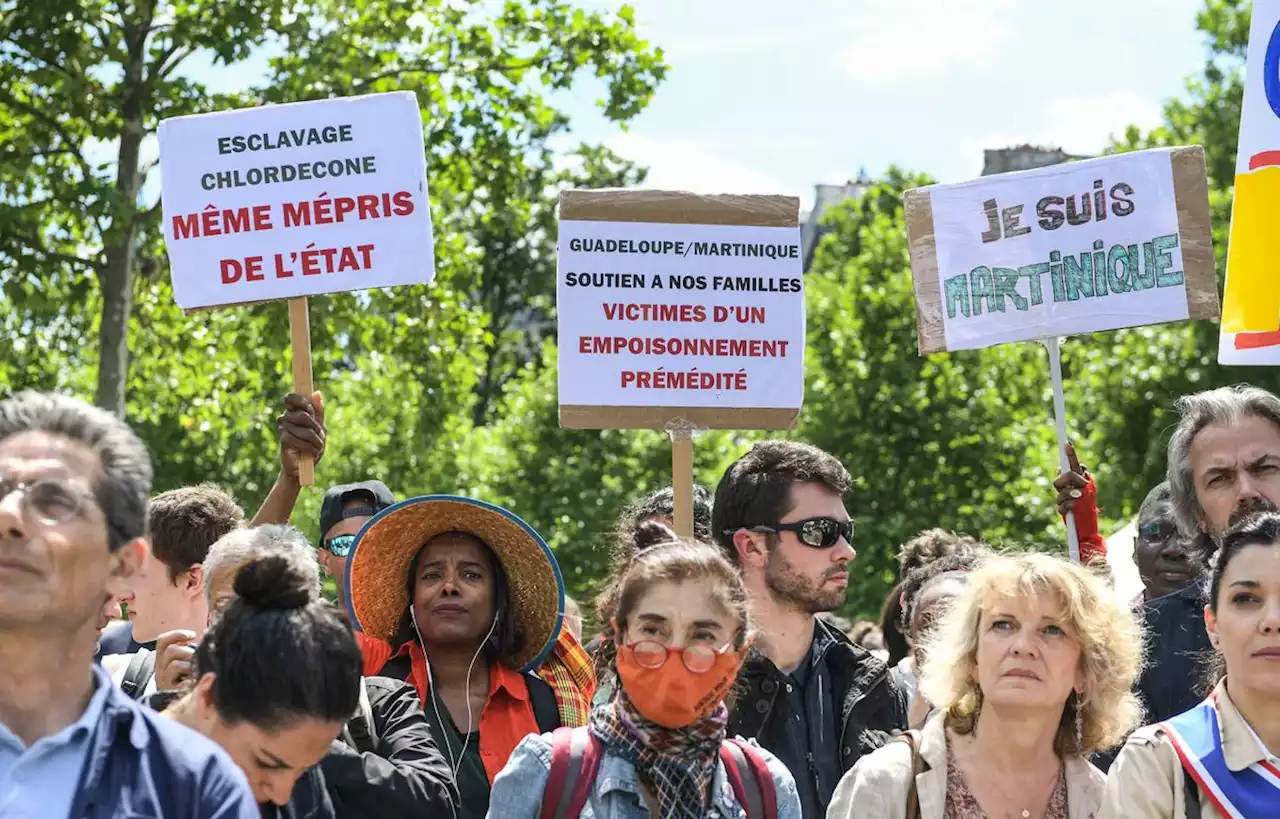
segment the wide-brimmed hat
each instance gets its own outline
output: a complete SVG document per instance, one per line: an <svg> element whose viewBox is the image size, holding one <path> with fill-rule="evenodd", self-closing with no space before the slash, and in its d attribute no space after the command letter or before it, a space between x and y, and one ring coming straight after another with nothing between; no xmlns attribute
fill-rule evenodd
<svg viewBox="0 0 1280 819"><path fill-rule="evenodd" d="M482 501L454 495L427 495L408 499L379 512L360 529L347 562L345 584L347 606L353 623L367 635L390 642L408 605L407 578L412 560L425 544L442 533L461 532L473 535L488 545L502 564L509 584L510 613L524 641L516 655L502 658L513 669L528 670L538 665L550 650L561 627L564 607L564 582L551 550L534 529L510 511Z"/></svg>

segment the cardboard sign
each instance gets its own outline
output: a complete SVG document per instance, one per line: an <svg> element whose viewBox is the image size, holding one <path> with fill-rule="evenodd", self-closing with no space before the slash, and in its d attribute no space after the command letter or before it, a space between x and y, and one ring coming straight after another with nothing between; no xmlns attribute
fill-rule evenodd
<svg viewBox="0 0 1280 819"><path fill-rule="evenodd" d="M918 347L921 354L973 348L1193 318L1217 318L1218 312L1203 151L1194 147L1143 151L907 191L905 205L917 310Z"/></svg>
<svg viewBox="0 0 1280 819"><path fill-rule="evenodd" d="M557 292L560 426L581 429L663 428L680 423L700 428L781 429L793 427L803 398L805 310L797 198L776 196L711 196L643 190L573 190L560 196Z"/></svg>
<svg viewBox="0 0 1280 819"><path fill-rule="evenodd" d="M1276 332L1280 327L1280 222L1280 0L1255 0L1253 6L1238 145L1233 207L1223 305L1222 328L1225 333Z"/></svg>
<svg viewBox="0 0 1280 819"><path fill-rule="evenodd" d="M176 303L186 310L398 285L428 283L434 276L432 231L427 192L422 124L416 97L407 91L350 98L264 107L167 119L159 126L164 227Z"/></svg>

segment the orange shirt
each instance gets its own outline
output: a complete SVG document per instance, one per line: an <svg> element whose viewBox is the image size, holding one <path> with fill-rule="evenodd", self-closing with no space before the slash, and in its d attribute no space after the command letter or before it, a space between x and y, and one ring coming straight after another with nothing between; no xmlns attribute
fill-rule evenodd
<svg viewBox="0 0 1280 819"><path fill-rule="evenodd" d="M487 700L479 720L479 751L490 782L505 765L517 745L526 735L540 733L534 714L524 675L499 663L492 663L489 670L490 684ZM429 677L427 658L418 643L407 643L394 653L388 643L357 632L357 638L364 654L364 675L375 676L390 659L408 653L411 663L410 679L405 680L416 688L424 708L431 707L428 701Z"/></svg>

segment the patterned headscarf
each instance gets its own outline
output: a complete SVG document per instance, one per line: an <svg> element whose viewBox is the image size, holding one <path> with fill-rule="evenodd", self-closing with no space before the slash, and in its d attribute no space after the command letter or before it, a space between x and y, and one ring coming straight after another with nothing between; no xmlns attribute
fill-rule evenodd
<svg viewBox="0 0 1280 819"><path fill-rule="evenodd" d="M634 709L623 690L619 688L614 700L592 712L589 724L589 730L613 751L633 764L640 780L654 789L659 801L659 814L666 819L699 819L707 815L712 784L721 746L726 736L728 710L723 702L707 717L682 729L668 729L647 720Z"/></svg>

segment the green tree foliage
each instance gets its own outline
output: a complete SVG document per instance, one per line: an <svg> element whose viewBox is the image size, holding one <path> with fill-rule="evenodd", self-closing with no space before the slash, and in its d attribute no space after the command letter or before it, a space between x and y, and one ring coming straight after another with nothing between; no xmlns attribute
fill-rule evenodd
<svg viewBox="0 0 1280 819"><path fill-rule="evenodd" d="M298 0L142 2L0 0L0 338L12 340L0 357L0 395L27 385L106 397L96 335L115 315L105 292L123 224L132 225L127 412L157 456L159 488L215 479L256 505L275 473L272 418L289 381L285 308L272 305L183 316L173 304L153 203L138 200L148 168L139 157L132 196L119 169L130 121L150 134L159 117L226 106L398 89L414 90L424 109L438 271L435 285L312 299L316 383L325 393L331 448L316 474L320 485L379 476L400 494L459 491L508 505L546 535L559 555L572 595L587 597L603 578L610 535L624 506L669 481L670 447L661 432L580 432L558 428L554 338L554 195L561 186L634 184L642 172L598 147L581 146L571 162L551 150L570 124L551 101L585 72L603 80L605 114L623 123L645 105L664 72L660 51L637 39L627 9L614 16L587 13L560 1L483 3ZM1003 544L1065 549L1050 482L1057 470L1046 353L1033 343L926 357L918 356L901 192L928 180L896 169L861 198L834 211L808 280L807 402L794 436L837 454L857 480L848 504L858 523L858 562L845 615L873 613L893 579L898 545L922 529L940 525ZM1105 526L1129 516L1161 475L1173 399L1190 391L1244 380L1280 390L1272 370L1219 368L1216 325L1201 321L1082 336L1064 343L1069 431L1099 482ZM1118 151L1159 145L1203 144L1207 152L1218 260L1225 256L1248 12L1244 0L1208 0L1198 20L1212 50L1203 71L1165 111L1165 124L1146 134L1130 128L1113 146ZM179 58L211 53L217 66L242 58L252 49L275 55L262 85L219 97L175 66ZM713 488L729 462L767 432L711 432L696 438L696 478ZM305 491L294 520L314 537L320 490ZM140 120L131 113L130 94L142 98Z"/></svg>
<svg viewBox="0 0 1280 819"><path fill-rule="evenodd" d="M634 179L634 168L597 149L587 149L581 174L556 171L548 141L568 130L568 117L549 102L551 92L569 88L586 73L602 81L604 116L623 123L643 108L666 70L660 54L637 37L629 7L613 15L586 12L560 0L403 3L381 0L352 4L338 0L0 0L0 237L7 296L50 308L34 320L41 328L62 321L70 338L98 336L95 394L99 404L120 414L145 382L127 381L130 355L142 341L131 335L139 272L165 278L158 205L141 201L156 161L143 157L148 140L164 117L269 102L285 102L391 90L413 90L422 105L437 231L443 287L455 289L457 305L474 313L503 300L490 294L521 260L545 267L550 206L545 188L573 181L612 183ZM218 95L183 70L195 55L210 58L215 69L260 53L275 53L262 84ZM486 385L497 385L513 366L504 312L480 319L500 331L478 339L475 354L497 359L496 368L481 360ZM532 303L546 298L546 275L534 275L515 288ZM23 377L47 385L62 368L51 363ZM418 308L436 303L412 292L397 306ZM512 236L517 217L529 231L525 238ZM94 163L95 150L112 160Z"/></svg>

